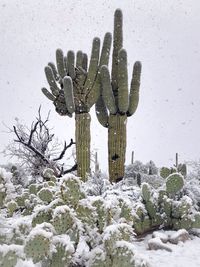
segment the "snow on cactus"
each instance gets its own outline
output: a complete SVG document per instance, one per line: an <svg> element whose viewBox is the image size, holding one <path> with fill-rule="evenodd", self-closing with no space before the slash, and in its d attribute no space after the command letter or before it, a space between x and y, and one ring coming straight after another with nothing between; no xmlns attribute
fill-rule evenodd
<svg viewBox="0 0 200 267"><path fill-rule="evenodd" d="M134 233L133 228L129 225L125 223L121 223L119 224L114 224L109 226L104 230L103 235L103 243L108 254L112 254L112 253L115 248L116 241L124 240L127 241L133 241L134 237Z"/></svg>
<svg viewBox="0 0 200 267"><path fill-rule="evenodd" d="M179 173L174 173L172 174L167 177L166 184L166 190L168 194L175 195L177 193L183 188L184 184L184 180L183 176Z"/></svg>
<svg viewBox="0 0 200 267"><path fill-rule="evenodd" d="M118 266L123 262L125 266L147 266L145 265L136 265L135 258L136 251L131 249L131 243L134 243L134 234L140 235L152 230L167 227L170 229L189 229L193 227L200 227L200 216L196 208L193 204L194 200L189 197L189 187L185 192L185 186L172 194L167 191L168 178L164 181L167 183L158 189L145 183L140 187L128 186L122 181L121 183L107 187L101 196L91 196L91 191L88 196L84 190L87 187L76 177L72 175L67 175L59 181L48 181L38 184L32 184L13 200L8 200L4 202L2 217L3 217L5 222L15 219L17 223L13 225L9 224L5 233L0 233L0 243L5 244L5 239L8 247L12 244L18 245L24 251L25 255L17 255L17 259L21 262L28 259L28 261L49 266L67 266L73 263L79 265L106 267ZM52 200L42 199L39 197L39 193L45 190L50 190L53 194ZM176 180L172 179L170 187L176 186ZM14 202L17 204L17 209L13 206ZM14 230L9 230L10 226ZM12 256L14 261L16 256ZM184 195L186 191L188 196ZM11 255L14 255L11 249Z"/></svg>
<svg viewBox="0 0 200 267"><path fill-rule="evenodd" d="M63 234L68 234L73 241L77 244L78 242L80 233L83 232L82 226L82 222L77 218L75 212L74 212L66 205L62 205L64 206L59 206L55 208L53 214L52 219L52 223L54 227L56 232L58 235Z"/></svg>
<svg viewBox="0 0 200 267"><path fill-rule="evenodd" d="M38 224L40 224L44 222L50 222L51 218L52 220L52 216L53 210L52 209L48 207L46 208L47 207L43 208L43 207L39 209L34 215L32 219L32 226L34 227Z"/></svg>
<svg viewBox="0 0 200 267"><path fill-rule="evenodd" d="M82 189L82 183L79 178L78 178L73 175L67 175L63 177L60 191L62 199L66 204L71 206L74 207L78 204L79 200L84 198L86 197L85 193Z"/></svg>
<svg viewBox="0 0 200 267"><path fill-rule="evenodd" d="M3 244L5 245L0 246L0 266L5 267L12 267L16 266L18 259L24 259L25 257L24 253L23 252L23 247L19 245L11 244L13 245L9 245Z"/></svg>
<svg viewBox="0 0 200 267"><path fill-rule="evenodd" d="M50 249L51 239L53 235L53 229L51 225L46 223L43 223L43 224L36 226L30 233L27 238L26 243L24 249L25 253L27 258L32 258L33 262L36 263L41 261L42 260L47 258L50 252Z"/></svg>
<svg viewBox="0 0 200 267"><path fill-rule="evenodd" d="M75 250L74 246L69 236L65 235L63 235L58 236L54 236L52 239L52 250L49 262L49 266L52 267L58 266L60 267L64 267L68 266L72 258L72 254L76 251Z"/></svg>
<svg viewBox="0 0 200 267"><path fill-rule="evenodd" d="M12 175L11 173L6 171L5 169L1 168L0 169L0 208L3 207L4 202L7 201L12 200L12 198L16 196L16 194L14 186L11 181L12 177Z"/></svg>
<svg viewBox="0 0 200 267"><path fill-rule="evenodd" d="M37 193L39 194L37 194L40 199L45 202L50 203L53 199L53 191L52 193L51 189L47 188L43 188Z"/></svg>

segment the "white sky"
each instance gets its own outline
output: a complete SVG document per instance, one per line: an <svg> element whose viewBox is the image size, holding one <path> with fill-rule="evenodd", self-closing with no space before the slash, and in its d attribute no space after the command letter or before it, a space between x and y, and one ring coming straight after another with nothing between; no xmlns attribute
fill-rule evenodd
<svg viewBox="0 0 200 267"><path fill-rule="evenodd" d="M200 2L196 0L159 0L111 0L100 0L96 1L92 0L42 0L0 0L0 88L1 92L0 103L0 150L2 150L12 137L5 133L6 130L2 123L3 122L12 127L15 116L28 125L34 120L40 103L45 114L51 108L51 124L54 128L55 134L62 140L69 141L74 135L74 119L57 115L52 104L42 95L40 88L47 85L44 73L44 66L50 61L55 61L55 50L60 47L65 51L72 49L76 51L80 49L90 54L92 40L95 35L103 38L105 32L113 30L113 15L116 8L121 8L124 16L124 48L128 51L129 73L131 73L134 61L139 60L143 63L140 101L137 112L128 119L128 132L127 163L130 163L131 150L135 150L135 158L144 162L152 160L159 166L173 164L176 152L180 153L180 160L199 159L200 145L200 129L199 125L200 103L200 40L199 36L200 22ZM92 149L97 149L100 159L100 168L107 169L107 130L98 123L94 114L92 112ZM0 154L0 163L7 161Z"/></svg>

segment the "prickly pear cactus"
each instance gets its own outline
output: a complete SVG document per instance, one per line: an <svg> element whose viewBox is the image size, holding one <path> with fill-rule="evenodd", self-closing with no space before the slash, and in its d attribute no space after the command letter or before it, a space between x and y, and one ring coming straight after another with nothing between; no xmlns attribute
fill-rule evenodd
<svg viewBox="0 0 200 267"><path fill-rule="evenodd" d="M33 229L29 236L28 236L24 249L27 258L32 258L33 262L36 263L44 259L49 255L50 251L50 241L52 236L52 232L48 232L40 228L38 232L36 229Z"/></svg>
<svg viewBox="0 0 200 267"><path fill-rule="evenodd" d="M108 128L108 138L109 176L111 182L116 182L121 180L124 176L124 169L126 149L126 130L127 116L133 115L136 111L139 99L139 92L141 68L141 62L136 62L133 69L130 94L128 92L128 82L127 59L127 52L122 48L123 44L122 29L122 14L121 10L117 9L114 18L114 39L113 46L112 69L111 77L107 66L101 66L100 74L102 89L100 96L96 104L96 114L99 121L103 126Z"/></svg>
<svg viewBox="0 0 200 267"><path fill-rule="evenodd" d="M84 199L80 200L76 208L76 212L78 219L79 219L84 223L89 224L87 225L94 226L96 222L97 213L96 215L95 208L90 204L89 204L87 199Z"/></svg>
<svg viewBox="0 0 200 267"><path fill-rule="evenodd" d="M185 178L187 174L187 165L185 164L178 164L178 166L177 171L183 175Z"/></svg>
<svg viewBox="0 0 200 267"><path fill-rule="evenodd" d="M76 206L81 199L85 198L85 194L82 189L80 180L76 177L72 175L70 175L63 179L63 183L61 185L61 196L64 202L68 205L73 206L71 207L76 207Z"/></svg>
<svg viewBox="0 0 200 267"><path fill-rule="evenodd" d="M126 241L130 241L133 239L134 235L133 228L127 224L126 223L122 223L117 225L111 225L107 227L104 231L103 236L103 241L105 248L105 249L109 256L110 255L112 254L115 248L115 246L116 242L122 240Z"/></svg>
<svg viewBox="0 0 200 267"><path fill-rule="evenodd" d="M55 174L53 170L49 168L48 168L44 169L44 170L42 174L42 176L43 176L45 180L47 180L51 181L56 182L56 178Z"/></svg>
<svg viewBox="0 0 200 267"><path fill-rule="evenodd" d="M5 182L2 174L0 172L0 207L2 207L6 196L6 193Z"/></svg>
<svg viewBox="0 0 200 267"><path fill-rule="evenodd" d="M52 191L48 188L43 188L37 193L39 194L37 194L40 199L45 202L50 203L53 199L53 195Z"/></svg>
<svg viewBox="0 0 200 267"><path fill-rule="evenodd" d="M174 173L174 174L169 175L166 181L166 190L168 194L172 194L173 195L177 193L183 188L184 184L184 180L182 175L178 173Z"/></svg>
<svg viewBox="0 0 200 267"><path fill-rule="evenodd" d="M14 215L13 214L19 207L17 204L14 200L11 201L7 203L7 208L9 215L10 216Z"/></svg>
<svg viewBox="0 0 200 267"><path fill-rule="evenodd" d="M141 188L142 197L145 202L146 200L146 202L150 200L151 196L151 190L149 184L145 183L142 183Z"/></svg>
<svg viewBox="0 0 200 267"><path fill-rule="evenodd" d="M135 261L134 257L135 253L135 249L134 245L128 242L124 241L117 241L115 247L114 251L111 257L112 257L113 261L112 262L112 266L119 267L123 266L124 267L130 267L135 266ZM145 266L144 264L143 266Z"/></svg>
<svg viewBox="0 0 200 267"><path fill-rule="evenodd" d="M99 197L97 198L92 202L92 206L95 207L97 216L97 220L96 222L100 233L102 233L104 228L106 224L106 208L104 206L104 202L102 198Z"/></svg>
<svg viewBox="0 0 200 267"><path fill-rule="evenodd" d="M102 247L97 247L92 250L91 251L89 255L90 256L89 258L88 265L91 267L112 267L112 258L111 260L110 256L106 255L105 249Z"/></svg>
<svg viewBox="0 0 200 267"><path fill-rule="evenodd" d="M55 237L57 236L53 237L52 243L54 247L53 252L50 258L50 262L49 266L52 267L58 266L60 267L64 267L69 266L72 256L72 252L73 254L75 250L73 245L69 237L65 236L65 238Z"/></svg>
<svg viewBox="0 0 200 267"><path fill-rule="evenodd" d="M53 213L53 217L52 221L53 221L52 223L55 229L58 234L63 234L67 233L67 231L71 229L75 222L75 216L67 205L62 206L56 207Z"/></svg>
<svg viewBox="0 0 200 267"><path fill-rule="evenodd" d="M19 259L23 259L20 257L20 253L22 256L22 246L16 245L11 245L9 246L5 245L1 248L0 249L0 266L3 267L12 267L16 266L18 258ZM3 247L3 251L2 249Z"/></svg>
<svg viewBox="0 0 200 267"><path fill-rule="evenodd" d="M62 50L58 49L56 53L57 68L53 63L49 63L45 68L46 77L50 87L51 93L45 88L42 88L42 91L46 97L54 103L57 112L61 115L66 115L70 117L75 112L76 129L75 127L76 145L77 175L85 181L90 171L90 118L89 111L98 98L100 93L100 87L99 70L102 65L108 65L111 42L111 34L106 32L100 57L100 42L99 38L94 38L92 48L90 63L87 69L87 55L81 51L78 51L76 57L76 64L75 61L75 55L73 51L68 51L67 56L65 57Z"/></svg>
<svg viewBox="0 0 200 267"><path fill-rule="evenodd" d="M166 167L162 167L160 170L160 176L164 178L167 178L171 173L171 169Z"/></svg>
<svg viewBox="0 0 200 267"><path fill-rule="evenodd" d="M34 227L38 224L40 224L46 222L50 222L50 221L52 218L52 212L53 212L51 208L47 209L47 208L43 209L42 209L37 212L33 217L32 222L32 226Z"/></svg>

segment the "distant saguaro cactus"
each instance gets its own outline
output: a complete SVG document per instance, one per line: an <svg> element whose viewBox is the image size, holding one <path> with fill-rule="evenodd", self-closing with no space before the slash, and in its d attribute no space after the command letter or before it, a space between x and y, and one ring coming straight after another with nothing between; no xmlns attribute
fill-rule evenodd
<svg viewBox="0 0 200 267"><path fill-rule="evenodd" d="M96 112L98 120L103 126L108 128L108 143L109 165L109 174L111 182L116 182L122 179L124 175L124 170L126 147L126 129L127 117L132 116L135 112L137 108L139 99L140 76L141 72L141 63L137 61L134 65L133 70L130 92L130 95L128 92L128 84L127 61L127 55L126 50L122 48L123 44L123 31L122 26L123 22L123 18L121 10L117 9L114 16L114 36L111 77L107 66L102 66L100 72L102 89L101 94L96 104Z"/></svg>
<svg viewBox="0 0 200 267"><path fill-rule="evenodd" d="M61 115L66 115L70 117L75 112L76 129L75 132L76 149L77 171L77 175L86 181L86 174L90 172L90 122L91 120L89 112L91 107L97 100L100 94L100 77L99 70L101 65L108 65L111 43L111 34L106 32L100 57L100 38L94 38L93 43L89 67L87 69L87 55L80 51L77 52L76 57L76 66L75 63L75 55L73 51L68 51L67 55L65 58L62 50L58 49L56 52L56 58L57 68L53 63L49 63L45 68L46 77L50 87L51 93L45 88L42 88L42 91L48 99L50 99L54 103L57 112Z"/></svg>

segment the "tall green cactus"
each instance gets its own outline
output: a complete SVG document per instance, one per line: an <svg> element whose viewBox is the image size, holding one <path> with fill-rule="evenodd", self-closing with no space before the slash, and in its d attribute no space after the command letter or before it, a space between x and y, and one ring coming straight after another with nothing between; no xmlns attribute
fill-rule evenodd
<svg viewBox="0 0 200 267"><path fill-rule="evenodd" d="M108 148L110 182L116 182L122 179L124 175L124 169L126 149L126 129L127 117L132 116L135 112L137 108L139 99L140 76L141 72L141 63L137 61L134 65L130 90L130 95L128 92L128 82L127 59L127 55L126 50L122 48L123 44L123 31L122 27L123 21L122 11L118 8L115 12L114 21L114 36L112 62L112 70L111 77L107 66L102 66L100 71L101 85L101 93L96 105L96 112L98 120L103 126L108 128Z"/></svg>
<svg viewBox="0 0 200 267"><path fill-rule="evenodd" d="M45 68L46 77L50 87L51 93L45 88L42 88L42 91L49 100L53 101L57 112L61 115L66 115L70 117L75 113L76 128L75 133L76 147L77 173L83 180L86 180L86 174L90 172L90 115L89 113L90 109L97 100L100 94L100 75L99 70L101 65L108 65L111 43L111 34L106 32L100 57L100 38L94 38L93 43L89 67L87 69L87 55L80 51L77 52L76 57L76 66L75 63L75 55L73 51L68 51L67 55L65 58L62 51L60 48L56 52L56 58L57 68L53 63L49 63Z"/></svg>

